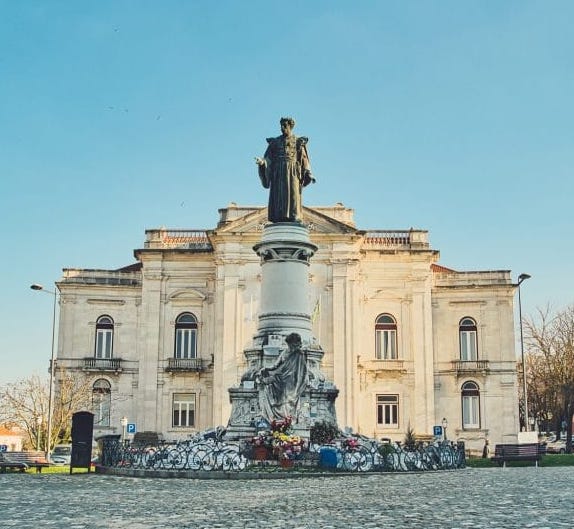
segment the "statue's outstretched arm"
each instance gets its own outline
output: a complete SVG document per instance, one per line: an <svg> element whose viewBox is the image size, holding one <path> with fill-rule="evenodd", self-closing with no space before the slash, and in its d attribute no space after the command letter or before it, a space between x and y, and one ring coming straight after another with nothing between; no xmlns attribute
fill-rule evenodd
<svg viewBox="0 0 574 529"><path fill-rule="evenodd" d="M263 187L267 189L270 187L269 167L270 161L265 155L263 158L255 157L255 161L257 165L258 170L258 174L260 178Z"/></svg>

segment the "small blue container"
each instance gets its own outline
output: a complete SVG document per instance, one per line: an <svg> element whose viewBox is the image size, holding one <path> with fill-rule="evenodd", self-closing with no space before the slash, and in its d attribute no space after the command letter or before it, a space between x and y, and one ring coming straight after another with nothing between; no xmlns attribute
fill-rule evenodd
<svg viewBox="0 0 574 529"><path fill-rule="evenodd" d="M337 465L337 449L330 447L322 447L319 452L320 457L319 458L319 466L322 468L336 469Z"/></svg>

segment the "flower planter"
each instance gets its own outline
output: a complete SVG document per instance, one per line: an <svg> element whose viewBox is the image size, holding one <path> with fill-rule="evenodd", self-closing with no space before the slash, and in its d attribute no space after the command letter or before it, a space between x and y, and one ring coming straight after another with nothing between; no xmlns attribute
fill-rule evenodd
<svg viewBox="0 0 574 529"><path fill-rule="evenodd" d="M255 446L253 449L253 458L256 460L265 460L269 458L269 453L267 448L263 446Z"/></svg>

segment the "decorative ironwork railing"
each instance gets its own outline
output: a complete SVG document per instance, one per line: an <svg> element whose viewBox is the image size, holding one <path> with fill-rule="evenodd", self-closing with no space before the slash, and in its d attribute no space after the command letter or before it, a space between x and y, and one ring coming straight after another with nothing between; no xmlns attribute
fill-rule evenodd
<svg viewBox="0 0 574 529"><path fill-rule="evenodd" d="M83 359L83 366L82 366L84 370L103 371L122 371L122 359L116 358L104 359L92 357Z"/></svg>
<svg viewBox="0 0 574 529"><path fill-rule="evenodd" d="M168 363L165 369L167 371L175 372L178 371L205 371L205 364L203 358L169 358Z"/></svg>
<svg viewBox="0 0 574 529"><path fill-rule="evenodd" d="M101 465L107 468L174 471L218 471L233 472L264 471L273 472L284 468L309 470L313 469L350 472L394 472L456 469L465 467L465 456L464 443L455 444L450 442L420 443L416 448L406 449L397 444L389 444L359 436L354 437L353 447L347 447L345 441L329 446L311 445L308 450L300 453L286 465L284 460L256 460L253 456L253 446L244 442L225 442L217 434L200 434L192 440L141 446L122 442L116 438L103 439Z"/></svg>

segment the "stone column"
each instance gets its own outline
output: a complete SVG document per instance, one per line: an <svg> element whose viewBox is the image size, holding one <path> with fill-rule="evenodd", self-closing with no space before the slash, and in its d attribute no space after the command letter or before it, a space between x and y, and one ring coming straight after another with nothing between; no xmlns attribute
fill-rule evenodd
<svg viewBox="0 0 574 529"><path fill-rule="evenodd" d="M311 343L312 331L309 303L309 261L318 248L310 242L308 228L296 223L275 223L265 227L261 242L255 245L254 249L261 259L262 282L261 289L261 300L257 334L255 338L255 344L267 345L269 335L280 335L285 336L293 332L300 334L303 344Z"/></svg>
<svg viewBox="0 0 574 529"><path fill-rule="evenodd" d="M140 431L157 431L157 407L160 400L158 396L158 359L160 347L160 328L162 303L161 302L163 272L161 262L157 260L146 259L143 263L142 306L142 312L138 338L139 360L138 364L139 370L138 382L136 420Z"/></svg>

